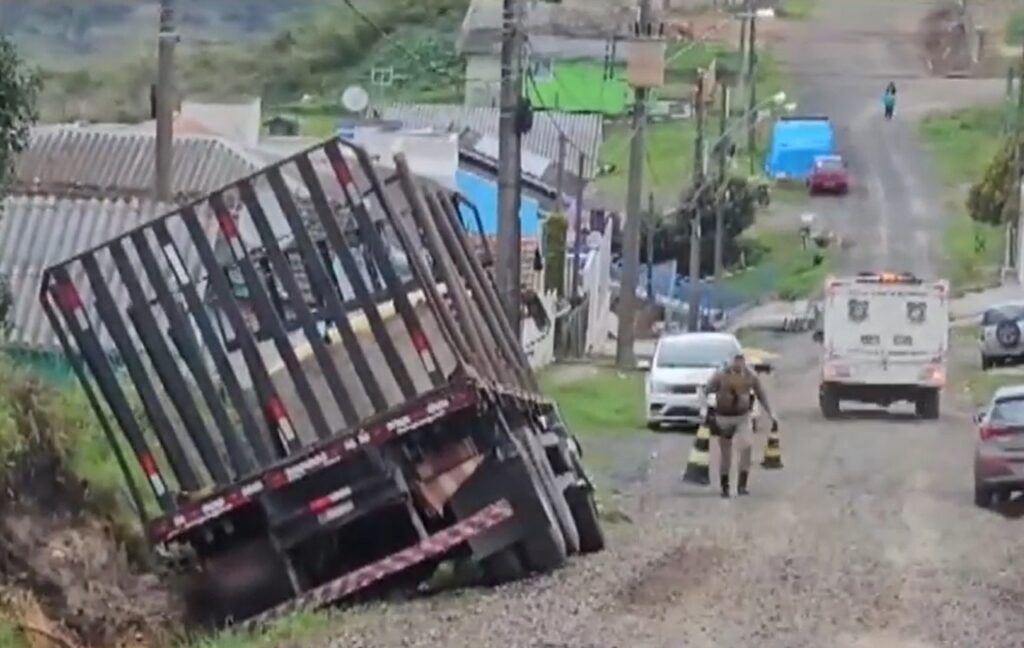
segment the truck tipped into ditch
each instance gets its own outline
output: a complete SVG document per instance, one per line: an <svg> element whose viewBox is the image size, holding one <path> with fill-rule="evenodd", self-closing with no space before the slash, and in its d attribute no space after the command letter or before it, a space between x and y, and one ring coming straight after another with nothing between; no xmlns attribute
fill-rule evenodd
<svg viewBox="0 0 1024 648"><path fill-rule="evenodd" d="M165 552L191 557L189 595L199 622L256 624L296 609L323 606L368 588L414 585L427 579L442 559L471 556L491 583L557 569L571 553L600 551L605 544L580 449L553 404L543 396L456 207L461 197L413 177L399 155L394 173L379 171L363 149L331 139L46 270L39 297L119 461L152 543Z"/></svg>

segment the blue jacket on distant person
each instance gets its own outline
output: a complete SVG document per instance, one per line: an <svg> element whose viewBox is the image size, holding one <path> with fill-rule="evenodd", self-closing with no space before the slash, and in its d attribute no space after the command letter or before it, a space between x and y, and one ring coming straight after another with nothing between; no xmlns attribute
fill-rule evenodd
<svg viewBox="0 0 1024 648"><path fill-rule="evenodd" d="M883 93L882 98L883 106L886 108L893 108L895 104L896 98L895 94L887 91Z"/></svg>

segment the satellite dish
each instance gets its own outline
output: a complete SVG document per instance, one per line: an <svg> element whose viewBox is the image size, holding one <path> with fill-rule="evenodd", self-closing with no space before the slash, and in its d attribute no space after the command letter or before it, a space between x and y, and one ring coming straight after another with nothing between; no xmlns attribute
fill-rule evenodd
<svg viewBox="0 0 1024 648"><path fill-rule="evenodd" d="M350 112L359 113L363 111L368 107L369 101L369 96L365 89L358 85L354 85L346 88L343 93L341 99L342 106Z"/></svg>

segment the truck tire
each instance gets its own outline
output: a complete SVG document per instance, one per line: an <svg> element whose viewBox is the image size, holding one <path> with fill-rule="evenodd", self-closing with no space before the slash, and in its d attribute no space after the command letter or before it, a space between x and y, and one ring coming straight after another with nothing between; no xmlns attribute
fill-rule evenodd
<svg viewBox="0 0 1024 648"><path fill-rule="evenodd" d="M559 529L550 525L545 525L534 530L521 542L521 551L524 564L530 571L543 574L551 572L563 566L567 559L567 553L565 541Z"/></svg>
<svg viewBox="0 0 1024 648"><path fill-rule="evenodd" d="M981 367L983 371L989 370L993 366L993 362L987 355L981 354Z"/></svg>
<svg viewBox="0 0 1024 648"><path fill-rule="evenodd" d="M535 476L539 483L538 495L546 498L559 531L562 542L569 554L579 553L579 535L569 506L564 495L557 486L554 472L546 452L538 440L529 429L524 429L523 434L523 439L532 462Z"/></svg>
<svg viewBox="0 0 1024 648"><path fill-rule="evenodd" d="M515 581L521 579L525 574L525 570L514 545L494 553L481 561L481 567L485 584L492 586L496 586Z"/></svg>
<svg viewBox="0 0 1024 648"><path fill-rule="evenodd" d="M989 489L984 487L979 484L975 484L974 491L974 502L977 507L987 509L992 505L993 499L993 492Z"/></svg>
<svg viewBox="0 0 1024 648"><path fill-rule="evenodd" d="M605 539L593 493L589 488L574 486L566 490L565 495L579 533L580 553L585 554L600 552L605 548Z"/></svg>
<svg viewBox="0 0 1024 648"><path fill-rule="evenodd" d="M938 419L940 414L940 392L936 389L929 389L919 394L915 403L915 410L918 417L924 419L931 420Z"/></svg>
<svg viewBox="0 0 1024 648"><path fill-rule="evenodd" d="M835 389L830 385L822 385L819 389L819 406L824 417L829 420L836 419L841 415L838 395Z"/></svg>

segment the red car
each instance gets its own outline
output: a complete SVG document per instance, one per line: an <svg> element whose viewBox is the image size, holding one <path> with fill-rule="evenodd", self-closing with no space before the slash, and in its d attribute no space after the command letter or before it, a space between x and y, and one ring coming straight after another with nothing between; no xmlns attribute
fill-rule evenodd
<svg viewBox="0 0 1024 648"><path fill-rule="evenodd" d="M808 189L811 194L823 193L827 192L832 193L846 194L849 189L849 178L846 163L840 155L815 156L810 174L807 180Z"/></svg>

